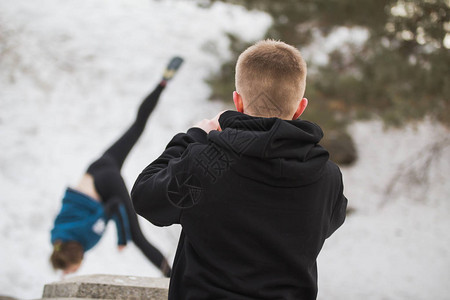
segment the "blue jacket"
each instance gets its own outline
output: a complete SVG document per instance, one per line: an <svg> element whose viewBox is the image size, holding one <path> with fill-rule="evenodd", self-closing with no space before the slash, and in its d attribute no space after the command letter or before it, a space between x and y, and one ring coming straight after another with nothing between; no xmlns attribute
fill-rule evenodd
<svg viewBox="0 0 450 300"><path fill-rule="evenodd" d="M63 242L72 241L77 241L82 245L85 251L90 249L97 244L104 232L107 224L110 219L114 220L117 226L118 240L118 245L125 245L127 241L131 239L128 219L124 205L113 199L109 199L105 205L78 191L67 187L63 200L61 209L54 222L54 226L51 232L51 240L52 244L59 240Z"/></svg>

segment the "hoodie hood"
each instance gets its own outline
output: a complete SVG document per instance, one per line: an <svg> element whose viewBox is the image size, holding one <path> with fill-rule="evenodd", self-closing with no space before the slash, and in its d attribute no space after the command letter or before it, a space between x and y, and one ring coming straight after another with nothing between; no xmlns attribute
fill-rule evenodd
<svg viewBox="0 0 450 300"><path fill-rule="evenodd" d="M329 156L328 152L318 144L323 136L323 132L319 126L311 122L300 120L287 121L277 118L266 118L254 117L234 111L227 111L220 116L219 121L222 131L212 131L208 136L209 140L223 148L231 159L231 169L243 176L274 186L299 186L313 183L321 177Z"/></svg>

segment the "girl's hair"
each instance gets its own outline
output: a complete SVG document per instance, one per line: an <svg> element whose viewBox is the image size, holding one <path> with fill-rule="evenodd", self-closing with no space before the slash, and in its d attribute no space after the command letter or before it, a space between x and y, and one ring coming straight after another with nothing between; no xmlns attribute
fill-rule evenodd
<svg viewBox="0 0 450 300"><path fill-rule="evenodd" d="M79 242L71 241L67 242L63 242L58 240L54 243L54 247L53 252L50 258L50 262L55 270L61 269L63 270L73 264L77 264L81 263L84 254L84 250L82 246Z"/></svg>

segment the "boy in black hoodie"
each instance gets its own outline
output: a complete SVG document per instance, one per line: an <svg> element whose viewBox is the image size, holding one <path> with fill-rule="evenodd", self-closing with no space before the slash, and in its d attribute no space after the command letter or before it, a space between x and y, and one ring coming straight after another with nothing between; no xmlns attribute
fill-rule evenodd
<svg viewBox="0 0 450 300"><path fill-rule="evenodd" d="M143 170L133 187L132 198L136 212L154 224L161 226L181 224L182 230L173 266L168 299L315 299L317 295L317 273L316 260L325 240L344 222L347 200L343 194L342 176L338 167L330 161L328 152L318 144L324 134L316 124L297 119L309 104L304 96L306 77L306 65L298 49L281 42L267 40L256 43L241 54L236 65L236 91L233 98L237 111L227 111L210 120L203 120L185 133L176 134L160 157Z"/></svg>

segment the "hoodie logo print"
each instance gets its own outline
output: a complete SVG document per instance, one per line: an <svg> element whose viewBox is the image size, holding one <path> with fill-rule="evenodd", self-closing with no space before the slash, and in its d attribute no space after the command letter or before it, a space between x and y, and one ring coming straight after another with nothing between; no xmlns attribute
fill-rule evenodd
<svg viewBox="0 0 450 300"><path fill-rule="evenodd" d="M230 164L234 161L225 154L215 143L210 143L205 149L200 152L199 157L196 158L196 166L200 168L205 176L211 179L212 183L215 183L219 177L223 176L223 173L229 170Z"/></svg>
<svg viewBox="0 0 450 300"><path fill-rule="evenodd" d="M180 173L173 177L170 181L168 187L168 193L169 201L175 206L179 208L189 208L197 204L201 196L203 189L200 181L197 177L192 174Z"/></svg>

